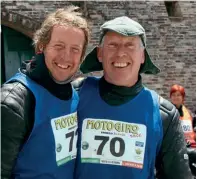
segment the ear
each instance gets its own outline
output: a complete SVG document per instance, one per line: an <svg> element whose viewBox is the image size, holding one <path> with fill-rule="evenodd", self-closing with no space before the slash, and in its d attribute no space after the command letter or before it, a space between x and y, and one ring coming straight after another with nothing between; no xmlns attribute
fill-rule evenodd
<svg viewBox="0 0 197 179"><path fill-rule="evenodd" d="M142 65L145 61L145 50L142 51L141 60L142 58L141 63Z"/></svg>
<svg viewBox="0 0 197 179"><path fill-rule="evenodd" d="M39 51L39 52L43 52L44 49L42 44L40 44L38 45Z"/></svg>
<svg viewBox="0 0 197 179"><path fill-rule="evenodd" d="M101 61L102 63L102 47L97 47L97 57L100 63Z"/></svg>

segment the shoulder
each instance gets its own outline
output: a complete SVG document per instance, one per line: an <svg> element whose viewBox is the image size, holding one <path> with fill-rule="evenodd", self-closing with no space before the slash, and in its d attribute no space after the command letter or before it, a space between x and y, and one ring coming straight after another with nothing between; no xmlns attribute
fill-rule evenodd
<svg viewBox="0 0 197 179"><path fill-rule="evenodd" d="M75 79L71 82L71 84L76 91L79 91L83 85L84 81L85 83L86 77L79 77Z"/></svg>
<svg viewBox="0 0 197 179"><path fill-rule="evenodd" d="M88 84L88 88L89 87L96 84L96 82L97 84L100 78L96 77L81 77L74 79L71 83L71 84L76 91L80 91L80 90L83 86L84 84Z"/></svg>
<svg viewBox="0 0 197 179"><path fill-rule="evenodd" d="M164 131L168 128L170 124L174 123L178 123L179 121L179 113L175 106L169 101L160 96L159 97L159 105L160 113L163 125Z"/></svg>
<svg viewBox="0 0 197 179"><path fill-rule="evenodd" d="M188 109L184 104L183 107L184 111L187 111L191 117L192 117L196 116L192 113L192 111Z"/></svg>
<svg viewBox="0 0 197 179"><path fill-rule="evenodd" d="M8 108L22 117L24 116L24 111L25 109L30 107L31 104L32 106L32 101L34 104L34 100L35 100L32 92L22 84L20 82L14 81L16 82L12 82L5 84L3 84L1 88L1 108Z"/></svg>
<svg viewBox="0 0 197 179"><path fill-rule="evenodd" d="M176 111L176 107L169 101L160 96L159 97L159 103L160 109L163 113L173 116L173 115Z"/></svg>

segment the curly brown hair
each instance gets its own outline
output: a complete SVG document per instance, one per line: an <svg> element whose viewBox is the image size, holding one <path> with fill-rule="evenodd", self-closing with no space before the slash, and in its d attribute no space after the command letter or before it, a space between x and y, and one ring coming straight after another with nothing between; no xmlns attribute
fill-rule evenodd
<svg viewBox="0 0 197 179"><path fill-rule="evenodd" d="M49 14L44 21L41 26L41 28L36 31L34 35L33 42L34 40L35 51L36 53L40 51L40 47L41 45L44 49L49 42L51 38L51 34L54 26L57 25L61 25L79 28L79 29L83 30L85 37L85 41L83 49L82 58L84 57L85 53L90 37L90 29L87 20L83 17L81 12L79 12L79 7L75 6L71 5L73 6L69 6L66 8L62 9L58 9L54 12Z"/></svg>

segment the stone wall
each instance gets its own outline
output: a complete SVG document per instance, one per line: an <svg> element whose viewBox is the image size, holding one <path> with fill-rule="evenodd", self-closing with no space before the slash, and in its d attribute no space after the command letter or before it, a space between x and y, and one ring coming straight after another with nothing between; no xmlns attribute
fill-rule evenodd
<svg viewBox="0 0 197 179"><path fill-rule="evenodd" d="M126 15L138 21L146 29L147 37L147 47L153 60L161 69L161 73L157 76L147 75L143 75L145 85L155 90L165 98L169 99L169 90L172 84L179 84L184 86L186 90L186 106L194 112L196 108L196 1L178 1L182 16L178 18L169 18L166 9L164 1L84 1L27 1L1 1L1 8L2 24L10 27L21 32L30 37L32 37L33 32L37 29L44 18L48 13L53 11L57 8L61 8L71 3L78 5L83 9L85 15L90 22L92 30L92 37L87 51L91 50L93 46L97 45L99 36L99 27L107 20L109 20L115 17Z"/></svg>

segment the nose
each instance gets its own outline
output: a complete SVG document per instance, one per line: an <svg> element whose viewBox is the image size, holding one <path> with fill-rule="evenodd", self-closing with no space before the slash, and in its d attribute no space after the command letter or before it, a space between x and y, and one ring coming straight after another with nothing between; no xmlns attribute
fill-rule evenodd
<svg viewBox="0 0 197 179"><path fill-rule="evenodd" d="M65 49L61 51L61 60L65 62L66 61L67 61L71 60L70 55L70 48L66 47L68 48L63 48Z"/></svg>
<svg viewBox="0 0 197 179"><path fill-rule="evenodd" d="M126 56L126 54L125 49L123 45L119 45L117 49L117 55L118 57L122 57Z"/></svg>

